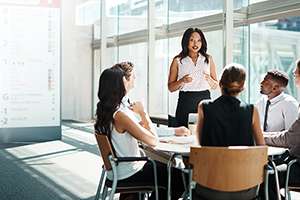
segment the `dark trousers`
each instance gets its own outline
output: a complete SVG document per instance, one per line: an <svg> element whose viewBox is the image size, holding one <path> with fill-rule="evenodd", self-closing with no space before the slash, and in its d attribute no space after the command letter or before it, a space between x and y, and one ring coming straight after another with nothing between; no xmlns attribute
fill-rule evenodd
<svg viewBox="0 0 300 200"><path fill-rule="evenodd" d="M119 182L123 182L128 184L133 183L140 183L144 185L154 185L154 179L152 163L148 161L144 166L142 170L130 177L129 178L118 181ZM167 199L167 192L168 178L167 165L156 161L158 183L159 187L158 194L159 200L163 200ZM172 200L176 200L181 197L184 191L184 186L183 182L182 173L179 169L172 168L171 191L171 198ZM120 199L134 199L132 200L138 199L138 194L131 194L129 195L122 195L121 194ZM149 200L154 200L155 196L154 191L150 196ZM126 197L129 196L131 197Z"/></svg>
<svg viewBox="0 0 300 200"><path fill-rule="evenodd" d="M189 92L185 92L181 91L179 92L179 96L177 104L176 115L176 120L177 126L184 126L188 128L188 117L189 113L197 113L197 111L198 103L202 100L206 99L210 99L210 91L208 90L203 90L205 91Z"/></svg>
<svg viewBox="0 0 300 200"><path fill-rule="evenodd" d="M195 189L192 194L193 196L193 200L247 200L254 199L256 195L257 187L254 187L246 190L235 192L227 192L219 191L207 188L197 184Z"/></svg>

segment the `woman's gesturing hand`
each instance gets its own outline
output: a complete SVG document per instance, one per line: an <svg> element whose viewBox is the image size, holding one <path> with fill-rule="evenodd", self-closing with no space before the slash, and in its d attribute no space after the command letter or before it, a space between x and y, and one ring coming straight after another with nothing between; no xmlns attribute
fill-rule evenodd
<svg viewBox="0 0 300 200"><path fill-rule="evenodd" d="M192 82L193 79L192 78L190 75L191 74L188 74L184 76L180 79L183 83L187 83Z"/></svg>
<svg viewBox="0 0 300 200"><path fill-rule="evenodd" d="M132 111L136 113L141 115L142 114L145 112L144 109L144 108L141 102L137 101L139 102L135 102L131 103L130 108Z"/></svg>

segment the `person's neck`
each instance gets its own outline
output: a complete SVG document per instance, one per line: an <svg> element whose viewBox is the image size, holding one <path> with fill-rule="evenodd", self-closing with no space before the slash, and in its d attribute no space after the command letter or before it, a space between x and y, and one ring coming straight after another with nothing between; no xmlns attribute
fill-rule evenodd
<svg viewBox="0 0 300 200"><path fill-rule="evenodd" d="M268 99L269 100L270 100L278 96L283 92L281 90L280 92L272 93L267 95Z"/></svg>
<svg viewBox="0 0 300 200"><path fill-rule="evenodd" d="M189 58L190 56L193 60L194 59L198 58L199 54L194 52L189 52L188 56L189 54Z"/></svg>
<svg viewBox="0 0 300 200"><path fill-rule="evenodd" d="M225 96L238 97L239 95L239 93L235 94L232 94L230 95L223 92L221 92L223 96Z"/></svg>

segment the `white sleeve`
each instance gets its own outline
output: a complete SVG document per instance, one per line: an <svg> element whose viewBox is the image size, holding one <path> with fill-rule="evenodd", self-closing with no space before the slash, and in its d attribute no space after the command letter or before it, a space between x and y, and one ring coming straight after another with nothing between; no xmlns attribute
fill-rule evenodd
<svg viewBox="0 0 300 200"><path fill-rule="evenodd" d="M291 126L296 120L298 116L298 102L294 99L290 101L287 101L284 107L283 114L284 120L285 130L288 130Z"/></svg>

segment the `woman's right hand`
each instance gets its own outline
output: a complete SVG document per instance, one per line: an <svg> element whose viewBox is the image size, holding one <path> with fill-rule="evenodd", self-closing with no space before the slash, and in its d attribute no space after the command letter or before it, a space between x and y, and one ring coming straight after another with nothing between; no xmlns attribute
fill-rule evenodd
<svg viewBox="0 0 300 200"><path fill-rule="evenodd" d="M187 83L192 82L193 79L192 78L190 75L191 74L187 74L181 78L180 81L184 82L182 83Z"/></svg>

